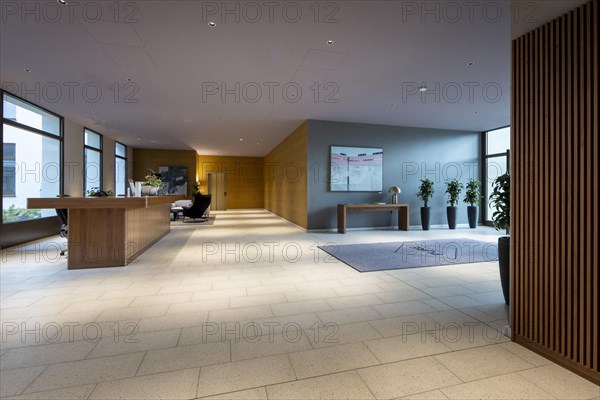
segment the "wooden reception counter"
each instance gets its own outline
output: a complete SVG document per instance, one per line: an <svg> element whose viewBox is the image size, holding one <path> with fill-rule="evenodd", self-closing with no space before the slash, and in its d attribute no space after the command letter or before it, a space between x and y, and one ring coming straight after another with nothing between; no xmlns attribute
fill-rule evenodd
<svg viewBox="0 0 600 400"><path fill-rule="evenodd" d="M130 262L170 232L170 204L176 200L184 199L184 196L162 196L158 197L122 198L103 197L95 198L29 198L27 206L34 209L45 208L68 209L68 269L79 269L124 266Z"/></svg>

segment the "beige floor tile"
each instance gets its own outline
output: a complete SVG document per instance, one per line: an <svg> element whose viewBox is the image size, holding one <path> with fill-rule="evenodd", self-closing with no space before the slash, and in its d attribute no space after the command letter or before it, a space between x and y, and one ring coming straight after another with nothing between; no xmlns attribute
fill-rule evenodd
<svg viewBox="0 0 600 400"><path fill-rule="evenodd" d="M456 295L454 296L442 297L438 297L437 299L455 308L473 307L485 304L473 298L466 295Z"/></svg>
<svg viewBox="0 0 600 400"><path fill-rule="evenodd" d="M201 368L200 377L198 388L198 397L220 394L263 386L295 380L296 377L287 355L279 355L270 357L246 360L229 363L203 367Z"/></svg>
<svg viewBox="0 0 600 400"><path fill-rule="evenodd" d="M246 288L247 293L249 296L269 294L278 293L285 293L290 292L298 290L297 289L294 284L284 284L280 285L274 285L260 286L250 287Z"/></svg>
<svg viewBox="0 0 600 400"><path fill-rule="evenodd" d="M221 299L199 301L195 301L180 303L171 304L168 308L167 315L182 314L187 314L211 311L218 310L229 309L229 298L225 298Z"/></svg>
<svg viewBox="0 0 600 400"><path fill-rule="evenodd" d="M341 344L353 343L376 339L380 339L381 335L367 322L360 322L356 323L346 324L343 325L331 324L320 327L313 327L304 331L313 347L318 348L338 345Z"/></svg>
<svg viewBox="0 0 600 400"><path fill-rule="evenodd" d="M294 291L286 292L285 297L288 302L296 302L313 300L318 299L326 299L338 297L338 295L333 289L329 288L318 288L314 289L306 289Z"/></svg>
<svg viewBox="0 0 600 400"><path fill-rule="evenodd" d="M451 349L443 343L435 340L431 335L422 332L420 333L392 337L364 342L369 349L382 363L386 363L398 361L444 353L451 351Z"/></svg>
<svg viewBox="0 0 600 400"><path fill-rule="evenodd" d="M367 348L363 343L350 343L336 346L298 352L289 354L289 356L298 379L345 371L379 364L377 359Z"/></svg>
<svg viewBox="0 0 600 400"><path fill-rule="evenodd" d="M49 365L40 376L26 389L25 393L36 392L64 388L68 387L113 380L130 377L134 376L142 360L144 353L130 354L86 360Z"/></svg>
<svg viewBox="0 0 600 400"><path fill-rule="evenodd" d="M227 289L244 288L261 285L260 279L247 279L245 280L234 280L214 282L213 285L213 289L216 290Z"/></svg>
<svg viewBox="0 0 600 400"><path fill-rule="evenodd" d="M269 326L263 326L255 324L256 329L250 327L240 340L231 340L231 357L233 361L264 357L312 349L312 347L306 335L302 330L292 329L288 329L278 332L273 330L269 330ZM254 336L251 332L255 332Z"/></svg>
<svg viewBox="0 0 600 400"><path fill-rule="evenodd" d="M148 351L138 371L137 375L145 375L186 369L216 364L226 363L231 361L229 342L213 342L194 345L155 350Z"/></svg>
<svg viewBox="0 0 600 400"><path fill-rule="evenodd" d="M260 305L262 306L245 307L226 310L222 310L210 311L208 315L208 322L218 322L216 323L224 322L245 323L245 322L263 318L268 318L274 316L269 305Z"/></svg>
<svg viewBox="0 0 600 400"><path fill-rule="evenodd" d="M516 400L527 399L554 399L551 395L531 383L516 373L513 373L480 380L442 389L440 390L450 399L462 400L491 399L505 400L512 399Z"/></svg>
<svg viewBox="0 0 600 400"><path fill-rule="evenodd" d="M197 385L199 373L199 368L190 369L146 376L136 377L106 382L99 383L88 399L130 399L134 400L143 399L186 399L193 398L196 394Z"/></svg>
<svg viewBox="0 0 600 400"><path fill-rule="evenodd" d="M0 371L0 382L2 383L0 386L0 397L4 397L13 396L19 394L33 382L42 372L47 367L43 366L33 367Z"/></svg>
<svg viewBox="0 0 600 400"><path fill-rule="evenodd" d="M431 357L425 357L417 359L404 361L368 368L358 370L359 374L375 396L377 398L395 398L437 389L462 383L459 379L441 364Z"/></svg>
<svg viewBox="0 0 600 400"><path fill-rule="evenodd" d="M518 357L512 353L502 348L501 345L490 345L471 349L463 350L435 356L435 358L465 382L506 374L532 368L531 364Z"/></svg>
<svg viewBox="0 0 600 400"><path fill-rule="evenodd" d="M166 294L160 295L144 296L138 297L134 299L130 306L132 307L161 305L185 302L191 300L192 293L177 293L173 294Z"/></svg>
<svg viewBox="0 0 600 400"><path fill-rule="evenodd" d="M374 305L384 303L381 299L374 294L367 294L363 295L353 296L348 296L332 298L326 300L331 306L334 309L342 309Z"/></svg>
<svg viewBox="0 0 600 400"><path fill-rule="evenodd" d="M21 368L58 363L68 361L82 360L89 354L96 345L96 342L86 341L80 341L76 342L56 343L29 347L11 349L0 358L0 369L4 370L9 369Z"/></svg>
<svg viewBox="0 0 600 400"><path fill-rule="evenodd" d="M436 322L425 314L415 314L406 316L382 319L369 321L369 322L382 336L386 337L399 336L407 334L412 334L433 329L436 327Z"/></svg>
<svg viewBox="0 0 600 400"><path fill-rule="evenodd" d="M366 284L364 285L358 285L338 287L333 289L339 296L354 296L366 294L375 294L381 292L381 288L374 284Z"/></svg>
<svg viewBox="0 0 600 400"><path fill-rule="evenodd" d="M510 339L502 334L497 328L481 322L474 322L472 323L450 323L442 325L438 325L435 329L428 333L436 340L444 344L454 351L511 341Z"/></svg>
<svg viewBox="0 0 600 400"><path fill-rule="evenodd" d="M422 290L412 289L406 289L395 291L386 291L377 293L376 296L380 298L383 302L388 303L395 303L407 301L422 300L429 299L432 297L428 294L423 292Z"/></svg>
<svg viewBox="0 0 600 400"><path fill-rule="evenodd" d="M25 394L24 395L6 398L5 400L86 400L94 388L95 384L86 385L40 392Z"/></svg>
<svg viewBox="0 0 600 400"><path fill-rule="evenodd" d="M272 304L271 307L274 316L284 316L288 315L309 313L328 310L331 310L331 306L324 300L311 300L309 301L292 302L288 303Z"/></svg>
<svg viewBox="0 0 600 400"><path fill-rule="evenodd" d="M266 389L265 387L258 387L260 388L255 388L218 395L212 396L204 397L201 399L212 400L268 400Z"/></svg>
<svg viewBox="0 0 600 400"><path fill-rule="evenodd" d="M371 306L385 318L389 318L394 317L425 313L438 311L437 309L423 301L406 301L404 302L386 304L378 305Z"/></svg>
<svg viewBox="0 0 600 400"><path fill-rule="evenodd" d="M310 400L317 399L374 399L373 395L355 371L341 373L300 380L267 387L267 394L270 399Z"/></svg>
<svg viewBox="0 0 600 400"><path fill-rule="evenodd" d="M175 347L182 330L178 329L164 331L133 333L127 336L107 337L100 340L100 341L87 358L93 358L111 356L121 354L133 353L164 348Z"/></svg>
<svg viewBox="0 0 600 400"><path fill-rule="evenodd" d="M383 318L372 306L360 307L322 312L316 313L324 324L331 323L339 325L357 322L379 319Z"/></svg>
<svg viewBox="0 0 600 400"><path fill-rule="evenodd" d="M432 391L431 391L415 394L402 397L402 399L421 400L447 400L448 398L439 390L434 390Z"/></svg>
<svg viewBox="0 0 600 400"><path fill-rule="evenodd" d="M138 320L141 318L148 318L162 316L167 312L169 305L161 305L159 306L154 306L132 307L123 308L107 310L101 313L96 319L96 321L121 321L129 319Z"/></svg>
<svg viewBox="0 0 600 400"><path fill-rule="evenodd" d="M106 291L97 298L101 299L114 299L129 298L143 296L156 295L159 291L159 287L147 287L145 288L139 288L134 290L130 290L126 288L115 290ZM71 300L73 298L71 295Z"/></svg>
<svg viewBox="0 0 600 400"><path fill-rule="evenodd" d="M558 399L588 399L594 397L600 396L600 386L596 385L585 379L555 364L544 366L520 372L518 374Z"/></svg>
<svg viewBox="0 0 600 400"><path fill-rule="evenodd" d="M208 312L195 312L197 313L174 314L150 318L142 318L138 324L138 332L145 332L165 330L195 326L199 326L206 322L208 317Z"/></svg>
<svg viewBox="0 0 600 400"><path fill-rule="evenodd" d="M101 312L112 309L117 309L122 308L129 307L133 299L129 298L122 299L100 300L90 301L76 302L63 309L62 313L68 314L69 313L79 313L87 311L96 311Z"/></svg>
<svg viewBox="0 0 600 400"><path fill-rule="evenodd" d="M526 348L515 342L509 341L502 344L501 347L509 351L523 359L529 363L537 367L552 364L552 362L546 358L541 356Z"/></svg>
<svg viewBox="0 0 600 400"><path fill-rule="evenodd" d="M212 290L212 282L205 282L203 283L183 284L164 286L159 289L157 293L161 295L165 294L169 294L184 293L201 291L206 290Z"/></svg>
<svg viewBox="0 0 600 400"><path fill-rule="evenodd" d="M282 303L287 301L284 295L279 293L269 294L252 296L234 297L229 299L230 304L230 308L237 308L257 306L266 305L277 303Z"/></svg>

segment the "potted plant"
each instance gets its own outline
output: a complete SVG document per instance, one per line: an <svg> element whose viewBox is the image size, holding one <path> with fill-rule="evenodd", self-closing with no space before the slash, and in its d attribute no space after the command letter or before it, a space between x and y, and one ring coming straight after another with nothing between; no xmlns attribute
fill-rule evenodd
<svg viewBox="0 0 600 400"><path fill-rule="evenodd" d="M422 227L423 230L429 230L430 226L430 209L428 206L428 202L433 196L435 192L433 186L433 182L427 178L423 180L422 179L417 196L420 199L424 202L424 206L422 206L420 210Z"/></svg>
<svg viewBox="0 0 600 400"><path fill-rule="evenodd" d="M464 186L456 178L447 182L446 183L446 193L448 196L448 203L451 205L447 207L447 217L449 229L456 229L457 210L457 206L460 194Z"/></svg>
<svg viewBox="0 0 600 400"><path fill-rule="evenodd" d="M467 208L469 227L473 229L477 227L478 204L479 206L481 198L480 187L480 181L475 179L469 179L469 180L466 186L466 192L463 201L469 204Z"/></svg>
<svg viewBox="0 0 600 400"><path fill-rule="evenodd" d="M495 210L491 216L496 230L505 229L507 234L498 238L498 249L499 267L502 289L506 305L509 305L510 271L510 236L508 235L510 224L510 176L508 172L497 177L493 183L493 189L489 199L489 203Z"/></svg>
<svg viewBox="0 0 600 400"><path fill-rule="evenodd" d="M162 184L162 182L159 175L154 172L155 171L148 169L151 173L145 176L145 180L142 184L142 189L141 191L143 195L148 195L153 196L158 194L158 191Z"/></svg>
<svg viewBox="0 0 600 400"><path fill-rule="evenodd" d="M112 197L114 196L114 192L110 189L105 191L100 189L99 187L94 187L88 190L87 191L87 196L90 197Z"/></svg>

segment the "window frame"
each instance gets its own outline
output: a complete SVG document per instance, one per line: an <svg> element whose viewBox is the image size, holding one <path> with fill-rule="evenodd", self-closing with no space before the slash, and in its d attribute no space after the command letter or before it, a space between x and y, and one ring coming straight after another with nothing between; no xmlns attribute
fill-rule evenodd
<svg viewBox="0 0 600 400"><path fill-rule="evenodd" d="M488 206L490 193L488 193L488 175L487 170L488 160L494 158L506 157L506 171L509 171L510 163L510 148L504 152L487 154L487 137L488 133L502 129L511 128L511 124L492 129L482 132L482 150L481 148L482 160L481 172L482 180L482 190L485 203L481 206L482 219L484 226L494 226L490 215L488 215Z"/></svg>
<svg viewBox="0 0 600 400"><path fill-rule="evenodd" d="M87 188L87 150L99 152L100 165L99 166L99 181L98 186L99 190L103 190L103 172L104 168L103 163L103 144L104 140L103 135L91 129L84 126L83 131L82 140L83 138L83 162L84 166L83 171L83 193L84 197L87 197L87 191L93 188ZM99 148L85 144L85 139L86 131L88 131L99 136Z"/></svg>
<svg viewBox="0 0 600 400"><path fill-rule="evenodd" d="M127 186L128 188L127 182L128 184L127 175L128 171L127 158L127 153L128 149L126 145L118 141L115 141L115 147L114 151L115 155L115 174L114 178L115 182L115 195L118 196L117 183L117 169L116 167L117 163L117 159L122 159L125 163L125 172L124 181L123 183L124 185L123 190L124 196L127 196ZM124 147L125 151L125 156L119 156L117 153L117 146L120 145Z"/></svg>
<svg viewBox="0 0 600 400"><path fill-rule="evenodd" d="M4 125L10 126L44 136L59 141L59 156L60 170L59 195L64 195L64 117L46 108L5 90L0 88L0 140L4 145ZM50 114L59 119L59 135L49 133L45 131L5 118L4 113L4 96L6 95L19 100ZM52 219L57 217L46 217L36 218L31 220L5 223L0 216L0 225L12 225L30 223L36 221ZM4 210L3 191L0 197L0 209ZM4 179L2 174L0 174L0 188L3 187Z"/></svg>

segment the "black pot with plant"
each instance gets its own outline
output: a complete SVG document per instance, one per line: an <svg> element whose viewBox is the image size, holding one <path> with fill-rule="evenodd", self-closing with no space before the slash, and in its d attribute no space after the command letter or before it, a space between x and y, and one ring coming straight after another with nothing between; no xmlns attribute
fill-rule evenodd
<svg viewBox="0 0 600 400"><path fill-rule="evenodd" d="M489 203L495 210L491 216L496 230L505 229L507 234L498 238L498 247L499 269L503 294L506 305L509 305L510 289L510 236L508 235L510 224L510 176L508 172L497 177L493 183L493 189L489 199Z"/></svg>
<svg viewBox="0 0 600 400"><path fill-rule="evenodd" d="M449 229L456 229L457 209L457 205L459 198L461 192L464 186L456 178L447 182L446 183L446 193L448 196L448 203L451 205L447 207L447 217Z"/></svg>
<svg viewBox="0 0 600 400"><path fill-rule="evenodd" d="M480 181L475 179L469 179L469 180L466 186L466 192L463 201L469 204L467 207L468 220L470 229L473 229L477 227L478 206L482 197L480 191Z"/></svg>
<svg viewBox="0 0 600 400"><path fill-rule="evenodd" d="M433 188L434 182L427 178L422 180L417 195L418 198L422 200L424 204L420 209L422 229L425 230L429 230L430 226L430 207L428 207L428 202L433 196L435 192L434 187Z"/></svg>

